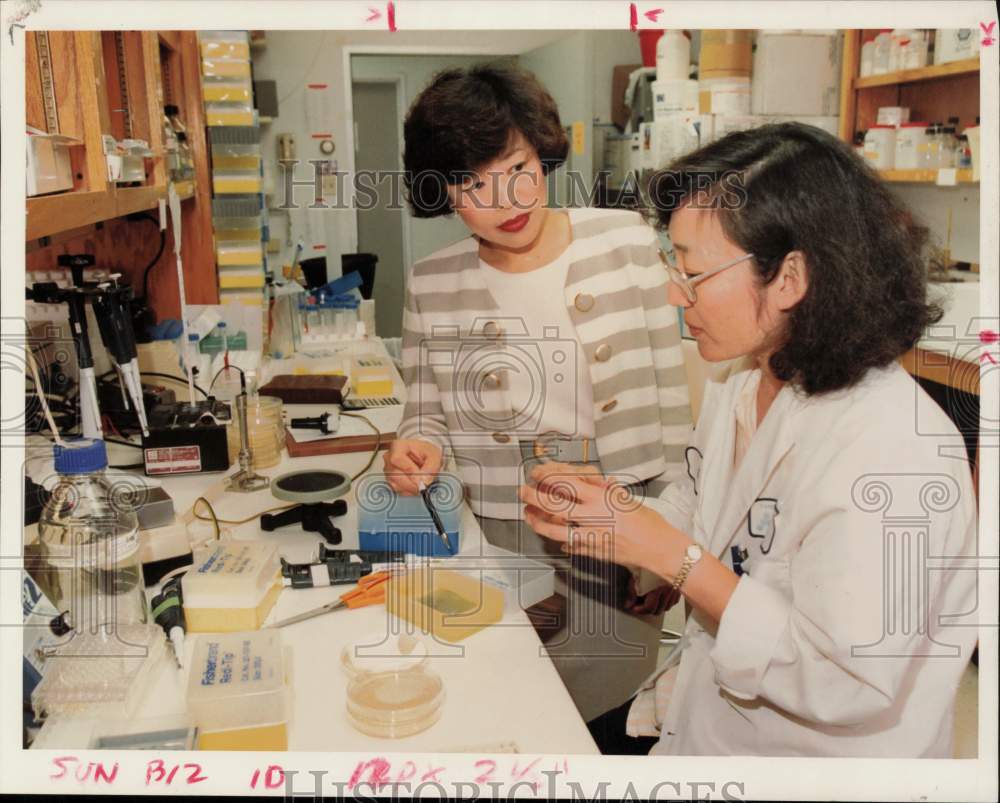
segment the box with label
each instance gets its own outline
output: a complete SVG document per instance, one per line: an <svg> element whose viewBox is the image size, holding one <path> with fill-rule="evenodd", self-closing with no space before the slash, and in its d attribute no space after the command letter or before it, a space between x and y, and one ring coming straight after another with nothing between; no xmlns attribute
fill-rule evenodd
<svg viewBox="0 0 1000 803"><path fill-rule="evenodd" d="M182 577L182 597L188 632L226 632L258 629L272 608L282 588L280 562L276 545L261 541L230 540L217 542L195 552L193 565Z"/></svg>
<svg viewBox="0 0 1000 803"><path fill-rule="evenodd" d="M285 659L279 630L272 629L255 632L239 632L197 637L187 691L187 712L198 728L198 750L288 750L289 697L284 668Z"/></svg>

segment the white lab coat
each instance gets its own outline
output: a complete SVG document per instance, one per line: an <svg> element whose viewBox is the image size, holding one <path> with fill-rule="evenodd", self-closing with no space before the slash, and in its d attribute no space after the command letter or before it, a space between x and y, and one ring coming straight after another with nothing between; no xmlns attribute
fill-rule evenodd
<svg viewBox="0 0 1000 803"><path fill-rule="evenodd" d="M651 752L668 754L951 757L954 694L976 641L976 574L968 557L976 554L976 505L969 468L956 428L900 366L870 371L860 385L843 392L809 398L787 386L778 395L734 472L735 401L754 369L740 363L707 384L703 408L688 451L688 476L648 503L731 567L733 546L745 551L744 572L717 628L697 609L689 616L680 648L641 687L648 703L655 683L663 683L659 703L660 740ZM943 440L953 447L946 455L938 454ZM964 555L966 570L956 568Z"/></svg>

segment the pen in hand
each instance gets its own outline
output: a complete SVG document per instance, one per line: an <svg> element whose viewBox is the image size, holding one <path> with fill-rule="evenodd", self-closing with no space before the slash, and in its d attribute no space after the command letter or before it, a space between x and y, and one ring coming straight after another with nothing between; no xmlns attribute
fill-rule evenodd
<svg viewBox="0 0 1000 803"><path fill-rule="evenodd" d="M419 491L425 506L431 517L438 534L450 554L452 551L452 546L450 540L441 520L432 502L429 490L422 481L418 481Z"/></svg>

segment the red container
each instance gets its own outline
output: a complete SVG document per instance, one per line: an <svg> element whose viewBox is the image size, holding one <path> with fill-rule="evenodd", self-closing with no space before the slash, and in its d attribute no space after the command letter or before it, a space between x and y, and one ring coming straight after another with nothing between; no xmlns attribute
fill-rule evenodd
<svg viewBox="0 0 1000 803"><path fill-rule="evenodd" d="M656 67L656 51L658 39L664 34L663 29L638 30L642 60L645 67Z"/></svg>

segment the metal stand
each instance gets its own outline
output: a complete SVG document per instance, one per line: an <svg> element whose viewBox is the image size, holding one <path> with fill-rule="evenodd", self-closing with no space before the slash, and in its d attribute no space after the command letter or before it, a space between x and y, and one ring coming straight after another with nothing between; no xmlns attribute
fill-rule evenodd
<svg viewBox="0 0 1000 803"><path fill-rule="evenodd" d="M252 454L249 444L249 440L247 420L247 396L245 390L236 398L236 403L241 441L241 446L238 458L240 470L229 478L226 490L234 492L245 493L253 492L267 488L270 482L268 478L254 472L252 468Z"/></svg>

